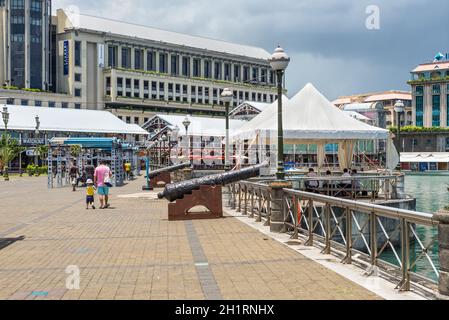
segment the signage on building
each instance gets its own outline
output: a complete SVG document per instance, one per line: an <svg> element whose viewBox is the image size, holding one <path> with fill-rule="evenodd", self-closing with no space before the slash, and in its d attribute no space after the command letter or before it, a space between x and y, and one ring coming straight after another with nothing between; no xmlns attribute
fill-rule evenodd
<svg viewBox="0 0 449 320"><path fill-rule="evenodd" d="M63 43L63 73L64 75L68 75L69 73L69 42L70 41L66 40Z"/></svg>
<svg viewBox="0 0 449 320"><path fill-rule="evenodd" d="M37 145L41 145L45 144L45 139L37 138L25 138L27 139L22 139L21 142L22 145L32 145L30 146Z"/></svg>
<svg viewBox="0 0 449 320"><path fill-rule="evenodd" d="M103 68L104 68L105 64L105 45L100 43L97 44L98 60L98 67Z"/></svg>
<svg viewBox="0 0 449 320"><path fill-rule="evenodd" d="M26 156L31 157L36 156L35 150L33 149L29 150L26 150Z"/></svg>

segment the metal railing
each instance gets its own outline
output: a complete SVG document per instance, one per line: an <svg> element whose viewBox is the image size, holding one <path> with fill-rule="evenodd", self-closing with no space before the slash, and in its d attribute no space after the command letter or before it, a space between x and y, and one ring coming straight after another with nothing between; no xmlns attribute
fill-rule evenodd
<svg viewBox="0 0 449 320"><path fill-rule="evenodd" d="M321 248L323 254L331 254L341 257L341 262L345 264L355 264L365 269L368 275L382 271L382 276L398 283L397 289L401 291L410 291L413 284L415 288L434 289L439 277L438 254L438 232L428 239L424 239L417 230L422 227L433 228L438 227L438 221L434 220L432 214L412 211L377 205L371 203L333 197L312 193L288 189L284 189L282 199L284 231L290 234L292 239L303 239L306 246L316 246ZM269 226L272 220L271 207L271 191L268 185L262 183L240 182L230 186L231 196L231 208L236 210ZM420 268L416 268L418 264L427 263L426 273Z"/></svg>

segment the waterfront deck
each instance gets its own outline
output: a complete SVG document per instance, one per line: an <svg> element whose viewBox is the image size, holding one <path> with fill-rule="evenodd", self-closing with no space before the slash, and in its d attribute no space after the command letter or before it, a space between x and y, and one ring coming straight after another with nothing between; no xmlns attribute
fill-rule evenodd
<svg viewBox="0 0 449 320"><path fill-rule="evenodd" d="M381 299L377 295L248 225L231 215L219 220L168 222L166 201L156 201L153 194L148 197L139 195L143 180L135 181L122 188L112 190L112 210L86 210L84 206L84 189L72 194L69 189L46 190L46 178L14 178L10 184L0 181L0 196L2 203L0 210L0 299L303 299L364 300ZM80 270L80 290L66 290L67 266L78 266Z"/></svg>

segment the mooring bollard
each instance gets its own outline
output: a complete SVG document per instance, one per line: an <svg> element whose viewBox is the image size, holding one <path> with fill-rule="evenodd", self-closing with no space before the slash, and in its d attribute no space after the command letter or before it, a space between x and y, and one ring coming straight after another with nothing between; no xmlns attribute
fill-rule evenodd
<svg viewBox="0 0 449 320"><path fill-rule="evenodd" d="M292 183L287 181L274 181L269 184L271 196L271 216L270 231L272 232L281 233L285 232L284 213L284 200L283 193L284 195L283 189L292 189Z"/></svg>
<svg viewBox="0 0 449 320"><path fill-rule="evenodd" d="M439 242L440 271L439 284L439 298L443 300L449 300L449 211L439 211L433 218L439 222L438 238Z"/></svg>

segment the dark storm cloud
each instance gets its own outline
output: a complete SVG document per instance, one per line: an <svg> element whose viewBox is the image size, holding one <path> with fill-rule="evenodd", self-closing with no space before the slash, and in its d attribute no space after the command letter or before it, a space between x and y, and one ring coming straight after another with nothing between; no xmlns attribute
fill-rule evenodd
<svg viewBox="0 0 449 320"><path fill-rule="evenodd" d="M281 44L292 57L292 63L288 70L288 88L292 95L308 82L312 82L331 99L341 95L370 91L394 89L408 89L406 82L410 77L409 73L417 64L431 60L434 54L439 51L449 51L449 1L443 0L317 0L313 1L295 0L229 0L225 1L193 0L147 1L142 0L124 1L114 0L93 2L84 0L79 1L55 0L54 7L66 7L70 4L75 4L80 7L81 12L123 20L181 32L227 40L262 47L271 52L277 44ZM367 5L377 5L380 9L380 30L369 30L364 26L367 16L365 12Z"/></svg>

